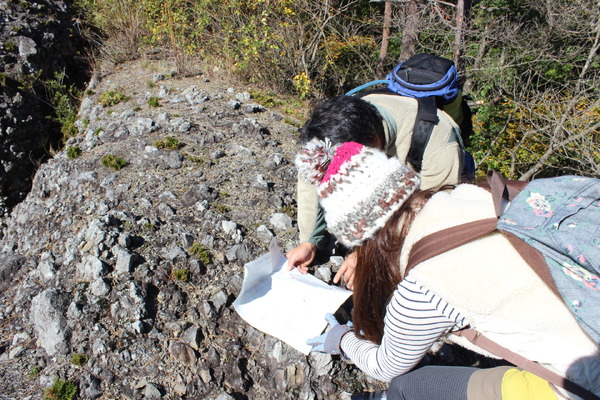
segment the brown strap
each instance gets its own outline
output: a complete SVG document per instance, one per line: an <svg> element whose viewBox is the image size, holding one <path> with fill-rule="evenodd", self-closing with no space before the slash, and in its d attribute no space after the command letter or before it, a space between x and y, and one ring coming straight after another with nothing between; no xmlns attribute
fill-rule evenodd
<svg viewBox="0 0 600 400"><path fill-rule="evenodd" d="M559 292L553 279L545 259L541 252L540 252L535 248L529 245L518 237L508 232L501 231L509 241L515 249L533 270L552 291L557 296L561 299L563 299Z"/></svg>
<svg viewBox="0 0 600 400"><path fill-rule="evenodd" d="M527 181L506 180L501 174L494 170L489 170L487 176L487 183L480 183L479 186L491 192L497 217L503 213L505 204L508 202L513 200L518 194L528 183Z"/></svg>
<svg viewBox="0 0 600 400"><path fill-rule="evenodd" d="M489 219L478 220L441 230L422 238L413 245L404 274L405 277L413 267L428 259L436 256L470 242L491 233L496 230L497 222L497 218L487 218Z"/></svg>
<svg viewBox="0 0 600 400"><path fill-rule="evenodd" d="M446 252L454 249L496 231L497 221L496 217L487 219L477 220L438 231L423 238L416 242L413 246L404 272L404 276L408 275L409 271L417 265L429 259ZM543 256L538 250L524 242L523 240L510 233L501 231L515 249L533 270L552 291L556 295L562 298L551 275L546 262Z"/></svg>
<svg viewBox="0 0 600 400"><path fill-rule="evenodd" d="M457 335L464 337L472 343L489 352L508 361L518 367L526 370L549 382L566 390L586 400L600 400L600 398L588 390L565 378L537 363L525 358L518 354L511 351L486 337L476 330L468 328L454 333Z"/></svg>
<svg viewBox="0 0 600 400"><path fill-rule="evenodd" d="M494 217L463 224L436 232L421 239L413 245L405 271L404 276L415 266L424 261L491 233L496 230L497 221ZM495 170L490 170L487 175L487 183L478 184L484 189L491 191L497 216L502 213L505 202L512 201L521 190L526 186L528 182L511 180L507 180ZM535 248L527 244L519 238L507 232L503 232L513 246L534 271L556 295L560 297L560 295L542 254Z"/></svg>

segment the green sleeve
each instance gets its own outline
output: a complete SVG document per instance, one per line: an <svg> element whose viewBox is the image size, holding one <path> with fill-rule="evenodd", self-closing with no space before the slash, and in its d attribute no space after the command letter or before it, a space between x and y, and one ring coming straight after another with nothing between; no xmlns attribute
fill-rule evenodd
<svg viewBox="0 0 600 400"><path fill-rule="evenodd" d="M327 228L322 207L319 205L317 210L317 214L315 223L314 228L308 240L308 242L313 244L318 248L322 249L325 245L326 228Z"/></svg>

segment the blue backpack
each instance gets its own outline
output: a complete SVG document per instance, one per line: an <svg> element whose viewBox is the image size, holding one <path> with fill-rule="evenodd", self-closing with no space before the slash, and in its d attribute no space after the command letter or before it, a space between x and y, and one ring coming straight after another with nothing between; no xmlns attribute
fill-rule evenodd
<svg viewBox="0 0 600 400"><path fill-rule="evenodd" d="M452 60L426 53L416 55L397 65L393 69L384 80L375 80L364 84L349 91L345 95L353 95L371 86L382 84L387 88L372 90L359 94L365 96L372 93L393 94L415 98L418 102L418 111L412 135L410 148L406 160L420 173L424 150L428 142L434 127L439 121L437 110L457 100L460 91L457 71ZM458 112L450 114L460 126L463 142L467 147L472 131L472 113L465 99L461 98L461 104L455 108Z"/></svg>

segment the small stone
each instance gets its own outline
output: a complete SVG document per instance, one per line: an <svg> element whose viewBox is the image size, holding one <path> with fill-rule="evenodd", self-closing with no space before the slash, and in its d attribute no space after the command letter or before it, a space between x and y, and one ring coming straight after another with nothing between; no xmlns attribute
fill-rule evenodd
<svg viewBox="0 0 600 400"><path fill-rule="evenodd" d="M270 218L269 222L272 224L276 231L284 231L291 228L292 226L292 220L290 216L284 213L276 213Z"/></svg>
<svg viewBox="0 0 600 400"><path fill-rule="evenodd" d="M202 339L200 329L198 326L193 325L184 331L181 338L183 341L195 350L199 351L199 344Z"/></svg>
<svg viewBox="0 0 600 400"><path fill-rule="evenodd" d="M266 244L270 243L274 236L274 234L264 225L260 225L257 229L256 234L258 238L261 242Z"/></svg>
<svg viewBox="0 0 600 400"><path fill-rule="evenodd" d="M111 288L109 284L102 278L97 278L90 286L90 290L94 296L105 296L110 292Z"/></svg>
<svg viewBox="0 0 600 400"><path fill-rule="evenodd" d="M198 373L201 379L205 384L209 384L211 382L212 378L210 374L209 370L205 369L200 369Z"/></svg>
<svg viewBox="0 0 600 400"><path fill-rule="evenodd" d="M185 365L191 366L195 365L197 361L197 357L192 347L184 343L179 341L174 340L169 343L169 352L172 357L181 363Z"/></svg>
<svg viewBox="0 0 600 400"><path fill-rule="evenodd" d="M326 266L323 266L316 269L315 273L315 277L327 283L331 281L332 276L332 272L330 268Z"/></svg>
<svg viewBox="0 0 600 400"><path fill-rule="evenodd" d="M19 357L24 354L25 350L25 348L21 346L16 346L12 348L11 348L9 352L9 359L14 359Z"/></svg>
<svg viewBox="0 0 600 400"><path fill-rule="evenodd" d="M148 383L145 388L144 393L145 399L150 400L158 400L162 398L162 395L160 391L157 386L153 385L155 384Z"/></svg>
<svg viewBox="0 0 600 400"><path fill-rule="evenodd" d="M177 395L181 396L185 396L185 395L187 392L187 388L185 385L181 384L176 384L175 386L174 384L173 390Z"/></svg>

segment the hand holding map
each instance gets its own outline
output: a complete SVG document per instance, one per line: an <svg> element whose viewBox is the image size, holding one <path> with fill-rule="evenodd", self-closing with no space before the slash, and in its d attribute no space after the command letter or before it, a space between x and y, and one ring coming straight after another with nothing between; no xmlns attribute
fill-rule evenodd
<svg viewBox="0 0 600 400"><path fill-rule="evenodd" d="M274 238L269 253L263 255L257 259L246 264L243 286L240 294L233 304L236 311L244 320L254 327L287 343L305 355L309 354L311 347L305 341L319 335L325 329L327 322L324 317L326 313L334 313L345 300L351 295L351 291L330 285L309 274L302 274L295 269L288 271L286 267L287 260L278 247Z"/></svg>

